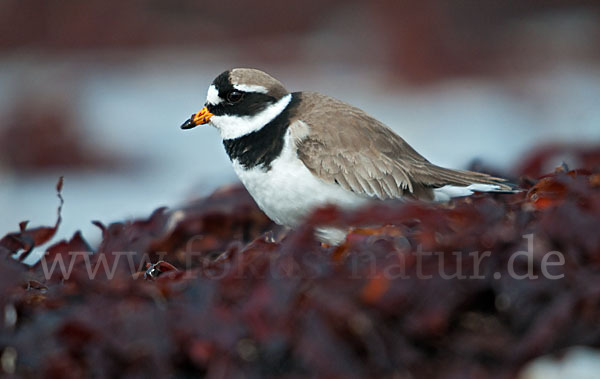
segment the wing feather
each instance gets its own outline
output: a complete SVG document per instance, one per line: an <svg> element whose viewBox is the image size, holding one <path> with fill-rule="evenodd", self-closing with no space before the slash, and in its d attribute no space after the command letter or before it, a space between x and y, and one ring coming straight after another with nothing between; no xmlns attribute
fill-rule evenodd
<svg viewBox="0 0 600 379"><path fill-rule="evenodd" d="M476 183L497 185L499 190L511 191L513 187L504 183L504 179L492 177L486 174L468 171L454 170L437 166L429 162L389 128L359 109L330 97L315 93L302 93L302 99L295 117L309 128L309 132L297 141L297 155L311 172L325 181L337 184L360 195L382 199L400 198L406 196L428 199L433 199L433 189L447 185L466 186Z"/></svg>

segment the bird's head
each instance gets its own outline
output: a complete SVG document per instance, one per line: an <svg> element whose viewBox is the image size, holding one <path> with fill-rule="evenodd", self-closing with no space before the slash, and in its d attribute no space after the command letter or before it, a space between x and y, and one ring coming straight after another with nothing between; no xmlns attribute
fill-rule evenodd
<svg viewBox="0 0 600 379"><path fill-rule="evenodd" d="M208 89L205 105L200 111L192 115L180 128L185 129L190 129L197 126L210 123L219 130L223 139L235 139L260 129L285 109L291 99L291 95L279 81L264 72L255 69L237 68L224 72L216 77Z"/></svg>

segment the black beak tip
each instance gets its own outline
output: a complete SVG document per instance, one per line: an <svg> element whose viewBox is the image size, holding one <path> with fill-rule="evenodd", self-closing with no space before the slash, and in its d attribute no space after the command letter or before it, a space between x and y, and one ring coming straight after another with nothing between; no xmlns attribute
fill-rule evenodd
<svg viewBox="0 0 600 379"><path fill-rule="evenodd" d="M185 130L188 129L194 128L196 126L192 120L191 118L190 118L181 125L180 128Z"/></svg>

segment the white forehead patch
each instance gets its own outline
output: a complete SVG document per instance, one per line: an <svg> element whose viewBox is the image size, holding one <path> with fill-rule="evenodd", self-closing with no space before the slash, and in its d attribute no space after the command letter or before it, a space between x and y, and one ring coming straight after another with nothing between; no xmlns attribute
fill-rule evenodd
<svg viewBox="0 0 600 379"><path fill-rule="evenodd" d="M268 91L265 87L258 85L234 84L234 88L240 91L247 92L264 93L265 95Z"/></svg>
<svg viewBox="0 0 600 379"><path fill-rule="evenodd" d="M259 113L253 116L241 116L223 115L219 116L213 115L210 119L210 123L218 129L223 139L235 139L259 130L285 110L291 100L291 94L289 94L269 106Z"/></svg>
<svg viewBox="0 0 600 379"><path fill-rule="evenodd" d="M212 105L216 105L222 102L224 100L223 99L219 97L218 91L215 86L211 84L208 90L206 102Z"/></svg>

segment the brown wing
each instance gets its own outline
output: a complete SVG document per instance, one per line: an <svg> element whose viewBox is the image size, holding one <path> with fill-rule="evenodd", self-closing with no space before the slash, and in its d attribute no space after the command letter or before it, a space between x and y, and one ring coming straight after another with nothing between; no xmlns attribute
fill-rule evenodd
<svg viewBox="0 0 600 379"><path fill-rule="evenodd" d="M503 179L476 172L446 169L430 163L388 127L357 108L330 97L315 93L302 93L302 100L296 114L296 119L308 125L309 132L299 138L297 145L298 156L311 172L325 181L338 184L346 189L368 197L376 197L380 199L390 199L408 196L423 199L433 199L432 189L447 185L466 186L477 183L498 185L500 191L508 191L512 189Z"/></svg>

